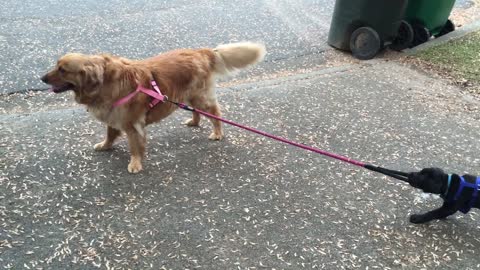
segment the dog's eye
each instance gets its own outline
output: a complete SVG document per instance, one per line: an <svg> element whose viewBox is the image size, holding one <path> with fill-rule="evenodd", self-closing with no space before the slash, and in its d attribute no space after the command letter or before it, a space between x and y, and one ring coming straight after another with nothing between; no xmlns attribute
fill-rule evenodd
<svg viewBox="0 0 480 270"><path fill-rule="evenodd" d="M65 69L61 67L59 67L58 70L61 74L65 73Z"/></svg>

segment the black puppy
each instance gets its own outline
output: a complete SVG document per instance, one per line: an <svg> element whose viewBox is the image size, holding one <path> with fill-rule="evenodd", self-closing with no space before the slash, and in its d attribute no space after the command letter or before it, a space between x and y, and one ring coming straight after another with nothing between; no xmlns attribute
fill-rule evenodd
<svg viewBox="0 0 480 270"><path fill-rule="evenodd" d="M480 177L469 175L460 176L455 174L448 175L438 168L427 168L417 172L413 172L409 174L408 181L411 186L421 189L427 193L439 194L444 201L443 205L439 208L423 214L414 214L410 216L410 222L418 224L428 222L435 219L443 219L459 211L466 213L473 207L476 208L480 208L480 199L478 201L480 185Z"/></svg>

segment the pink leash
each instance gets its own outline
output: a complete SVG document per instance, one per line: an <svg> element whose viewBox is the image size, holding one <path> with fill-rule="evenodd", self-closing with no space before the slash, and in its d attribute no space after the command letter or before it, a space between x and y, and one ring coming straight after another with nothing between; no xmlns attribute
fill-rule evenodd
<svg viewBox="0 0 480 270"><path fill-rule="evenodd" d="M355 166L364 167L366 164L362 162L358 161L339 155L322 150L309 146L288 140L250 127L242 125L220 117L211 114L188 106L180 102L179 107L183 109L196 112L207 117L215 119L236 127L267 137L278 141L298 147L306 150L320 154L326 156L348 163L355 165Z"/></svg>
<svg viewBox="0 0 480 270"><path fill-rule="evenodd" d="M167 96L163 96L155 81L153 79L151 83L155 91L143 87L139 85L135 91L117 101L112 105L115 107L122 105L126 103L137 94L141 92L153 98L149 105L151 109L160 102L169 102L185 110L198 113L206 117L218 120L225 123L269 138L313 152L329 157L351 164L356 166L365 168L372 171L378 172L383 174L403 181L408 182L408 173L387 169L351 159L347 157L332 153L316 148L288 140L253 128L239 124L215 115L208 113L178 102L170 101Z"/></svg>

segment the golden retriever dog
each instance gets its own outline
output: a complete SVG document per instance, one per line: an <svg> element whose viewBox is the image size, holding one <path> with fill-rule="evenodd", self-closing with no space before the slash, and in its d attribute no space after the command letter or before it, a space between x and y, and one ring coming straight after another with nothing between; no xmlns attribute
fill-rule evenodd
<svg viewBox="0 0 480 270"><path fill-rule="evenodd" d="M151 89L150 81L155 80L163 94L173 101L184 103L217 116L221 116L220 108L213 89L216 75L225 75L233 71L245 68L263 60L266 51L264 45L247 42L221 45L214 49L183 49L167 52L154 57L142 60L131 60L119 57L106 55L87 55L71 53L60 58L54 68L42 77L42 81L52 86L52 91L56 93L73 90L76 102L86 105L89 112L96 118L107 125L107 130L105 139L93 147L99 151L111 149L115 140L124 132L127 136L131 158L127 168L130 173L137 173L142 170L142 160L145 154L146 136L145 126L157 122L171 114L177 107L170 103L160 103L151 109L148 105L152 98L143 93L139 93L126 103L117 107L113 107L113 103L135 91L138 85ZM213 131L208 138L212 140L221 140L224 136L221 121L210 119L213 125ZM190 126L198 126L200 121L200 115L193 111L193 117L184 124Z"/></svg>

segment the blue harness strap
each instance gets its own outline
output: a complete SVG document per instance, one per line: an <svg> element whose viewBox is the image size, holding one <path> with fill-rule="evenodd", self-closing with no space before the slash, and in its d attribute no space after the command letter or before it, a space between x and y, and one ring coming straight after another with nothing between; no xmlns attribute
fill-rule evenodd
<svg viewBox="0 0 480 270"><path fill-rule="evenodd" d="M450 188L452 177L452 175L450 174L448 174L448 181L447 186L444 193L440 195L441 198L446 199Z"/></svg>
<svg viewBox="0 0 480 270"><path fill-rule="evenodd" d="M453 201L457 201L461 195L462 192L465 187L474 189L470 200L469 203L459 210L462 211L460 212L466 213L472 208L475 203L477 199L480 187L480 176L478 177L477 178L475 183L466 182L463 176L460 176L460 181L458 189L453 199Z"/></svg>

